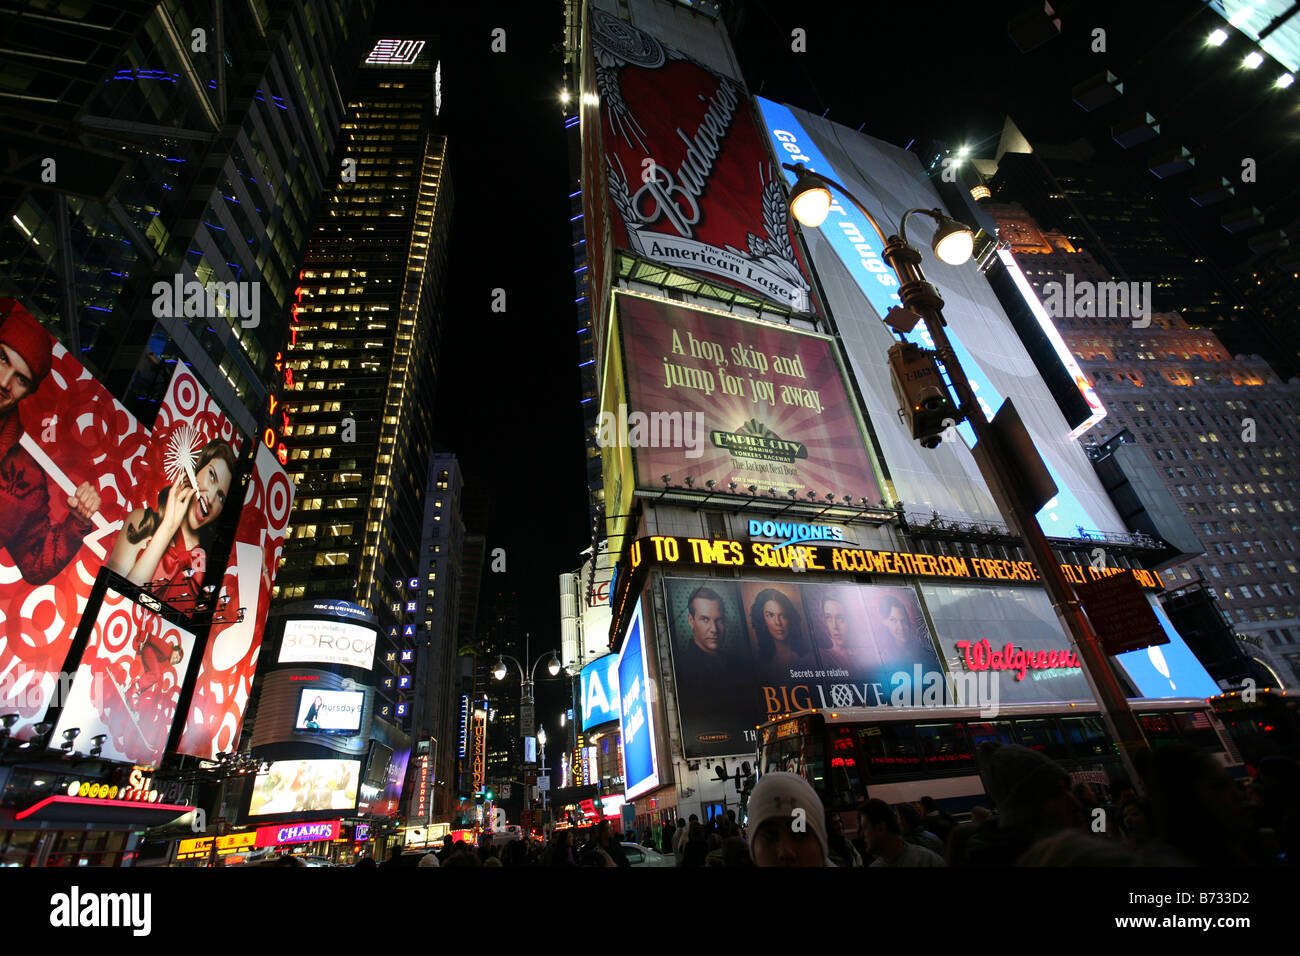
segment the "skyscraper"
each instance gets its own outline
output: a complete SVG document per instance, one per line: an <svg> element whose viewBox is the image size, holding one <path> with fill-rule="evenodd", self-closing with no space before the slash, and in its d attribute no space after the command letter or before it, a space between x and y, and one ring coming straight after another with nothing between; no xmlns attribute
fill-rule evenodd
<svg viewBox="0 0 1300 956"><path fill-rule="evenodd" d="M90 3L54 10L44 3L5 2L7 48L0 81L0 117L10 146L54 163L11 170L0 185L0 289L21 299L116 396L142 420L150 422L177 360L189 365L242 431L258 435L289 318L296 273L324 185L343 112L337 84L348 84L374 0L244 3L216 2L200 15L189 4L169 3ZM154 283L173 281L204 283L242 282L257 290L256 314L177 315L159 307Z"/></svg>
<svg viewBox="0 0 1300 956"><path fill-rule="evenodd" d="M457 705L459 701L459 666L457 660L463 580L467 576L477 577L481 570L481 552L465 551L466 537L461 504L464 485L458 461L450 453L436 453L431 457L421 545L421 567L413 588L408 588L408 597L417 598L423 612L416 630L415 670L410 710L406 724L416 738L434 737L438 742L433 802L435 819L444 819L451 809L450 796L454 788L456 750L452 745L457 729Z"/></svg>
<svg viewBox="0 0 1300 956"><path fill-rule="evenodd" d="M894 358L935 349L929 330L898 312L901 279L887 263L870 217L895 234L908 211L933 210L943 202L913 153L803 110L749 95L716 5L644 0L592 0L569 40L578 71L587 285L601 404L597 427L613 576L608 627L594 617L588 646L605 631L616 673L618 734L601 730L601 798L632 803L638 828L694 813L711 817L737 798L729 778L748 773L759 724L802 709L894 705L888 689L926 671L958 679L980 668L963 650L1006 635L1003 653L1057 661L1075 641L983 476L970 425L937 418L919 432L900 410L930 408L944 390L899 397L920 375L941 382L941 372L899 371ZM946 266L926 247L933 225L914 215L910 233L927 278L942 296L949 337L985 416L1019 417L1054 489L1037 491L1036 519L1075 584L1119 573L1151 593L1160 589L1160 545L1128 526L1058 406L992 286L975 265ZM798 174L786 165L800 163L842 184L870 213L834 193L822 225L800 229L789 215L789 191ZM1087 700L1093 687L1077 663L1028 679L1000 679L1002 702ZM1181 692L1214 693L1216 688L1148 592L1143 598L1169 639L1166 655ZM1129 697L1168 694L1171 686L1140 649L1116 656L1115 673ZM561 587L569 648L581 587L567 577ZM583 702L612 724L605 694ZM905 669L889 665L911 634Z"/></svg>
<svg viewBox="0 0 1300 956"><path fill-rule="evenodd" d="M1287 686L1300 680L1300 607L1295 590L1298 561L1295 541L1300 522L1295 509L1300 502L1300 453L1294 444L1294 425L1300 405L1300 382L1285 383L1258 357L1233 356L1210 329L1193 329L1178 313L1154 313L1149 326L1136 328L1131 320L1064 308L1052 316L1064 340L1107 408L1108 416L1088 437L1095 442L1125 428L1141 445L1206 550L1168 573L1171 587L1202 579L1212 587L1237 632L1259 646L1248 648ZM1112 279L1085 248L1075 246L1066 236L1046 231L1020 206L985 202L981 207L993 216L1034 291L1048 302L1068 288Z"/></svg>
<svg viewBox="0 0 1300 956"><path fill-rule="evenodd" d="M432 440L432 402L438 363L447 232L453 196L445 172L446 140L437 130L438 74L431 40L424 38L379 38L372 43L348 100L334 178L302 270L284 363L292 382L283 399L292 439L288 467L299 488L291 540L287 544L276 597L332 596L355 601L377 613L385 632L408 648L421 620L421 601L405 587L420 569L420 541Z"/></svg>

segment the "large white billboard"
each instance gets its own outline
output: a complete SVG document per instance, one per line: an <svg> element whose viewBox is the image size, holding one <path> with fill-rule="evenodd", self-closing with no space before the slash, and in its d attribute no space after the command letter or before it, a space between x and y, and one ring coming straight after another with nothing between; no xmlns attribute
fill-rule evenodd
<svg viewBox="0 0 1300 956"><path fill-rule="evenodd" d="M909 513L981 522L1002 520L967 446L969 426L964 423L955 430L961 438L924 450L899 421L886 352L897 340L880 319L898 301L897 278L882 257L881 242L863 216L835 193L831 213L821 228L802 230L871 419L876 439L898 496ZM929 249L932 222L913 218L909 238L921 254L926 275L943 296L949 337L985 414L991 418L1006 397L1012 400L1059 490L1037 514L1048 536L1077 538L1079 529L1124 532L1126 527L993 292L973 262L957 268L940 262ZM941 199L926 178L916 154L850 130L806 112L759 98L758 103L773 145L784 161L797 162L839 181L872 211L887 232L894 231L906 209L942 207ZM918 325L916 345L932 346Z"/></svg>
<svg viewBox="0 0 1300 956"><path fill-rule="evenodd" d="M291 620L286 623L278 663L317 663L350 666L368 670L372 667L376 644L377 632L373 629L345 622L328 620Z"/></svg>

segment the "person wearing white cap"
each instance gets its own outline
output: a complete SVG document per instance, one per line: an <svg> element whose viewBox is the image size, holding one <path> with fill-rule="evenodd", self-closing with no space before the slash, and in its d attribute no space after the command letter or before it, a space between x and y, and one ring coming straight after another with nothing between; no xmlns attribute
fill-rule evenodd
<svg viewBox="0 0 1300 956"><path fill-rule="evenodd" d="M822 802L810 784L800 775L783 772L769 772L760 777L748 802L748 830L750 850L756 865L760 867L792 866L805 867L834 866L829 857L825 813Z"/></svg>

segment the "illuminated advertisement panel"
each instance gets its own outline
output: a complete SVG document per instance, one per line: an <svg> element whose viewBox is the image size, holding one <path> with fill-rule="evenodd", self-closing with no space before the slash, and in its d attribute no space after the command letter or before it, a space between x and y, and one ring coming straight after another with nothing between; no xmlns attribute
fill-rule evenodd
<svg viewBox="0 0 1300 956"><path fill-rule="evenodd" d="M755 726L780 714L811 708L885 706L895 702L919 706L926 681L942 703L946 698L942 666L914 589L907 587L666 578L666 605L685 755L693 758L747 753L755 746ZM893 696L903 687L904 698Z"/></svg>
<svg viewBox="0 0 1300 956"><path fill-rule="evenodd" d="M255 847L270 847L324 841L331 841L339 839L341 830L341 821L276 825L260 827L255 831Z"/></svg>
<svg viewBox="0 0 1300 956"><path fill-rule="evenodd" d="M301 691L294 727L296 731L309 731L355 733L360 730L365 699L365 691L335 691L306 688Z"/></svg>
<svg viewBox="0 0 1300 956"><path fill-rule="evenodd" d="M0 299L0 344L7 360L31 371L25 391L7 387L0 397L0 615L5 639L0 644L0 709L20 715L11 730L20 740L47 709L100 567L106 566L136 584L149 586L162 601L187 614L222 585L224 569L212 559L213 539L233 481L241 439L189 369L178 363L151 432L145 429L14 299Z"/></svg>
<svg viewBox="0 0 1300 956"><path fill-rule="evenodd" d="M646 661L644 624L641 606L638 602L631 619L624 644L618 660L617 673L620 692L620 724L626 795L628 800L659 786L659 779L654 720L655 710L651 700L650 670Z"/></svg>
<svg viewBox="0 0 1300 956"><path fill-rule="evenodd" d="M229 563L222 586L227 608L244 608L243 619L228 613L213 625L190 702L186 723L177 750L183 753L214 760L217 753L236 749L240 729L254 678L270 604L271 593L288 526L295 487L272 452L261 446L249 481Z"/></svg>
<svg viewBox="0 0 1300 956"><path fill-rule="evenodd" d="M998 251L998 257L1007 270L1059 359L1068 372L1091 412L1089 416L1069 433L1070 439L1076 439L1107 416L1106 409L1045 309L1010 251L1003 249Z"/></svg>
<svg viewBox="0 0 1300 956"><path fill-rule="evenodd" d="M580 681L582 700L582 728L585 732L592 727L619 719L619 691L617 667L618 655L609 654L585 666L580 673Z"/></svg>
<svg viewBox="0 0 1300 956"><path fill-rule="evenodd" d="M1045 592L1036 589L941 585L923 582L921 588L951 674L978 674L981 680L997 678L997 699L1004 704L1093 699L1088 684ZM1113 658L1128 678L1135 697L1149 698L1211 697L1220 690L1175 630L1153 595L1148 597L1170 643L1125 653Z"/></svg>
<svg viewBox="0 0 1300 956"><path fill-rule="evenodd" d="M1222 691L1178 633L1157 599L1148 594L1147 599L1170 642L1120 654L1116 658L1142 698L1199 697L1212 698Z"/></svg>
<svg viewBox="0 0 1300 956"><path fill-rule="evenodd" d="M701 490L709 481L725 489L729 482L787 493L864 497L874 504L882 496L855 405L848 394L832 339L653 299L623 294L617 297L620 333L628 372L628 406L602 415L598 425L602 447L625 443L632 447L638 486L662 488L665 473L678 485L688 478Z"/></svg>
<svg viewBox="0 0 1300 956"><path fill-rule="evenodd" d="M315 759L311 760L286 760L273 762L266 773L257 775L249 807L249 816L259 816L316 811L352 810L356 807L361 760Z"/></svg>
<svg viewBox="0 0 1300 956"><path fill-rule="evenodd" d="M80 731L73 744L82 753L94 746L93 739L102 735L101 757L155 768L161 760L173 721L184 675L190 664L196 635L110 589L96 616L90 640L76 673L51 739L62 741L64 731L75 728Z"/></svg>
<svg viewBox="0 0 1300 956"><path fill-rule="evenodd" d="M328 620L292 620L286 622L277 663L320 663L350 666L368 670L372 668L377 636L375 629L345 622Z"/></svg>
<svg viewBox="0 0 1300 956"><path fill-rule="evenodd" d="M919 510L979 520L1001 520L966 447L975 440L968 421L955 429L964 441L947 443L920 453L896 417L885 353L897 338L876 320L900 303L897 278L882 256L882 244L866 217L835 192L829 216L818 230L803 230L830 306L840 318L840 330L873 418L883 455L902 500ZM1079 529L1123 531L1124 525L1094 473L987 282L973 264L955 268L936 261L917 231L929 237L932 224L914 217L912 240L924 259L928 279L937 286L946 303L947 334L981 408L991 420L1006 396L1011 396L1059 492L1040 509L1037 517L1047 535L1076 538ZM893 231L906 208L940 206L938 197L926 182L915 155L759 97L758 103L776 155L837 180L873 211L887 232ZM922 321L904 339L931 350L933 340ZM786 170L787 182L794 183L797 174Z"/></svg>
<svg viewBox="0 0 1300 956"><path fill-rule="evenodd" d="M614 245L670 267L744 289L799 311L810 311L808 279L795 247L779 171L773 168L742 86L704 67L622 19L593 8L591 25L596 81L602 117L601 129Z"/></svg>

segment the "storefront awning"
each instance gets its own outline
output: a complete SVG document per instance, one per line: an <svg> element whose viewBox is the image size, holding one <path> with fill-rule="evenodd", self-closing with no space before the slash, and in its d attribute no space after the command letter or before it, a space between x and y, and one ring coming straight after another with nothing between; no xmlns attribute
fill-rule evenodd
<svg viewBox="0 0 1300 956"><path fill-rule="evenodd" d="M44 823L92 824L130 829L144 829L163 825L197 808L191 806L106 799L95 799L60 795L48 797L13 815L16 822Z"/></svg>

